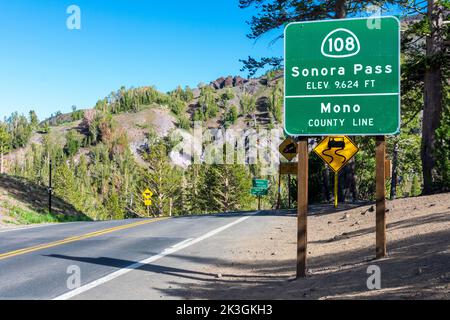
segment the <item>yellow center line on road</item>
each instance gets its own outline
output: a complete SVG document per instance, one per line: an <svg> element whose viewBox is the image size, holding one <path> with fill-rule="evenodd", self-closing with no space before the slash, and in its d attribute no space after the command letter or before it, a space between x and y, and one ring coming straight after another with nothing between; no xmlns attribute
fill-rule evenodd
<svg viewBox="0 0 450 320"><path fill-rule="evenodd" d="M159 221L168 219L168 217L163 217L161 218L157 218L150 220L146 220L124 225L119 226L105 229L89 233L70 237L60 240L44 244L34 246L0 254L0 260L28 253L34 252L40 250L57 246L90 238L95 237L113 232L130 228Z"/></svg>

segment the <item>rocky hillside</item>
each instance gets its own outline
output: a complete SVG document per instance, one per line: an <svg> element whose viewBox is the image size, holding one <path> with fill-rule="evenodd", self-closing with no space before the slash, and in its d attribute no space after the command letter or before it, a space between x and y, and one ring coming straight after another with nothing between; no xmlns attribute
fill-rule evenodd
<svg viewBox="0 0 450 320"><path fill-rule="evenodd" d="M66 202L57 196L53 196L52 201L52 214L47 214L48 210L48 189L33 183L27 180L0 174L0 229L26 224L58 222L80 220L87 220L88 218L78 211L70 204Z"/></svg>
<svg viewBox="0 0 450 320"><path fill-rule="evenodd" d="M269 110L269 99L274 88L281 85L282 73L273 72L259 78L247 79L237 76L222 77L210 82L207 86L211 88L218 100L225 94L232 92L232 97L224 106L219 102L219 111L216 116L203 121L205 128L219 128L224 127L224 119L231 106L235 106L238 111L239 115L236 121L227 127L233 129L262 128L276 128L282 125L275 121ZM159 137L165 136L173 129L179 127L179 121L167 105L159 104L154 104L146 106L142 106L140 111L114 114L113 118L117 125L125 131L128 137L129 146L139 164L145 165L138 151L141 147L148 143L147 133L151 130L157 133ZM44 121L50 125L49 133L35 131L26 147L17 149L5 156L6 172L10 171L13 163L24 163L26 154L30 152L33 144L42 144L44 137L61 146L65 145L67 132L74 130L81 131L81 120L71 121L73 117L69 114L60 114ZM195 112L200 108L199 101L201 94L201 90L197 88L192 90L193 98L186 103L186 109L183 115L191 121L195 120ZM243 113L241 101L244 95L249 95L255 99L256 109L252 115ZM81 147L78 154L87 154L89 150ZM176 164L183 165L183 160L172 158Z"/></svg>

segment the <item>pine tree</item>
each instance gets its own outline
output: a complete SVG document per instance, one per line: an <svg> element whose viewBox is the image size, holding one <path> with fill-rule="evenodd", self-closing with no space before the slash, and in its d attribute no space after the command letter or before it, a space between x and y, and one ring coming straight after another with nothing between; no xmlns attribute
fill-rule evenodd
<svg viewBox="0 0 450 320"><path fill-rule="evenodd" d="M446 80L449 76L450 65L445 48L449 38L448 24L444 24L444 20L449 20L449 6L445 7L445 1L430 1L410 1L408 8L411 12L420 13L416 17L407 27L402 37L402 48L404 59L404 64L402 70L402 107L402 114L408 114L410 119L405 120L409 123L422 111L422 129L421 153L423 184L423 193L427 194L439 189L444 185L439 181L443 174L438 172L438 154L448 146L438 142L439 128L443 123L443 115L446 109L446 93L449 89L449 84Z"/></svg>
<svg viewBox="0 0 450 320"><path fill-rule="evenodd" d="M269 109L272 114L272 115L276 122L281 123L282 119L283 94L282 83L281 81L278 81L274 87L272 88L270 97L269 98Z"/></svg>
<svg viewBox="0 0 450 320"><path fill-rule="evenodd" d="M32 132L32 128L27 119L24 115L20 115L15 111L7 120L8 130L11 135L12 139L11 145L14 149L26 146L31 136Z"/></svg>
<svg viewBox="0 0 450 320"><path fill-rule="evenodd" d="M169 211L169 198L172 198L175 203L180 195L180 185L182 176L180 170L172 165L168 156L166 146L163 141L159 141L152 145L149 151L143 155L144 160L148 163L148 169L146 170L144 178L142 182L142 190L149 188L154 194L152 198L153 203L150 207L150 211L154 216L167 215Z"/></svg>
<svg viewBox="0 0 450 320"><path fill-rule="evenodd" d="M81 146L82 140L81 142L82 139L78 133L74 130L69 130L66 135L66 143L64 147L64 151L68 157L72 156L76 154Z"/></svg>
<svg viewBox="0 0 450 320"><path fill-rule="evenodd" d="M410 196L416 196L420 194L421 192L421 190L418 177L417 175L414 175L412 180L411 187Z"/></svg>
<svg viewBox="0 0 450 320"><path fill-rule="evenodd" d="M251 180L244 165L228 164L221 165L217 164L213 164L208 166L205 176L203 191L202 193L203 201L208 204L208 211L225 212L240 210L247 208L250 202L250 195Z"/></svg>
<svg viewBox="0 0 450 320"><path fill-rule="evenodd" d="M230 124L234 124L236 121L238 117L238 113L237 109L235 105L231 105L229 109L226 114L225 119L225 123Z"/></svg>
<svg viewBox="0 0 450 320"><path fill-rule="evenodd" d="M444 41L446 36L448 37L448 27L444 26L444 14L446 9L448 18L448 8L445 8L443 2L436 0L427 0L426 19L428 26L428 33L426 39L426 65L424 77L424 102L423 115L422 138L422 150L423 180L424 184L423 193L428 194L433 191L436 178L434 174L436 163L436 150L438 146L436 143L436 131L439 127L441 122L444 99L444 85L448 85L448 80L444 75L444 68L449 66L448 57L445 53ZM447 7L449 5L447 0Z"/></svg>
<svg viewBox="0 0 450 320"><path fill-rule="evenodd" d="M215 117L219 111L219 108L217 104L215 94L212 88L208 86L205 86L201 88L201 91L200 96L198 102L198 103L202 112L203 112L204 117L206 120Z"/></svg>
<svg viewBox="0 0 450 320"><path fill-rule="evenodd" d="M203 190L204 190L206 170L207 166L198 164L191 164L184 174L185 178L185 182L183 185L183 193L185 193L185 205L187 212L191 213L196 214L207 212L208 202L202 194Z"/></svg>
<svg viewBox="0 0 450 320"><path fill-rule="evenodd" d="M278 36L270 42L272 43L283 37L283 26L291 22L300 21L307 21L329 19L340 19L349 16L355 17L373 7L379 7L383 9L389 9L390 6L403 6L411 1L405 0L371 0L367 1L345 0L332 0L320 1L298 0L289 1L271 0L239 0L239 7L243 9L254 7L257 13L247 22L250 26L250 33L246 36L250 39L257 40L262 36L273 31L278 31ZM248 71L250 77L255 75L258 71L268 66L273 70L280 69L283 61L283 57L264 57L258 60L249 56L247 60L240 60L243 64L241 71Z"/></svg>
<svg viewBox="0 0 450 320"><path fill-rule="evenodd" d="M6 126L2 123L0 123L0 174L4 173L4 155L8 153L11 149L11 145L12 141L11 136L7 130Z"/></svg>
<svg viewBox="0 0 450 320"><path fill-rule="evenodd" d="M240 103L243 115L248 116L246 115L250 115L253 119L254 125L255 128L256 126L256 118L255 114L256 108L256 98L252 95L246 92L243 92L245 93L241 96Z"/></svg>
<svg viewBox="0 0 450 320"><path fill-rule="evenodd" d="M39 125L39 121L36 112L33 110L32 109L29 113L30 120L30 124L33 130L37 129L38 125Z"/></svg>

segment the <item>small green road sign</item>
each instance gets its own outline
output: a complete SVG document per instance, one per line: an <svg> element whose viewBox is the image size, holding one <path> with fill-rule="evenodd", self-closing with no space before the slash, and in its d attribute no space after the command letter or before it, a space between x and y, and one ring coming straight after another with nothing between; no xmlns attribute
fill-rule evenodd
<svg viewBox="0 0 450 320"><path fill-rule="evenodd" d="M251 194L257 196L263 196L268 194L268 190L267 188L253 187L251 189Z"/></svg>
<svg viewBox="0 0 450 320"><path fill-rule="evenodd" d="M359 135L385 135L398 133L400 124L400 22L396 17L370 17L372 18L330 20L289 23L285 29L285 70L284 129L289 135L298 136Z"/></svg>
<svg viewBox="0 0 450 320"><path fill-rule="evenodd" d="M253 179L253 187L265 189L268 189L269 181L264 179Z"/></svg>

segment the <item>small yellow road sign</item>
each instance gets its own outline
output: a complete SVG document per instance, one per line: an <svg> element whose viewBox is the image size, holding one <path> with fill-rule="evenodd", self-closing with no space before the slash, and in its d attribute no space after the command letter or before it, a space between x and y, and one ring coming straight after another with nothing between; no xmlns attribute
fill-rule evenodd
<svg viewBox="0 0 450 320"><path fill-rule="evenodd" d="M292 138L288 137L281 143L279 147L279 151L287 160L291 161L297 154L297 144Z"/></svg>
<svg viewBox="0 0 450 320"><path fill-rule="evenodd" d="M153 192L147 188L142 194L143 198L146 200L150 200L153 194Z"/></svg>
<svg viewBox="0 0 450 320"><path fill-rule="evenodd" d="M144 200L145 207L146 206L150 206L152 204L152 200Z"/></svg>
<svg viewBox="0 0 450 320"><path fill-rule="evenodd" d="M346 136L331 136L324 139L314 148L314 152L325 161L334 172L339 172L348 162L360 149Z"/></svg>

